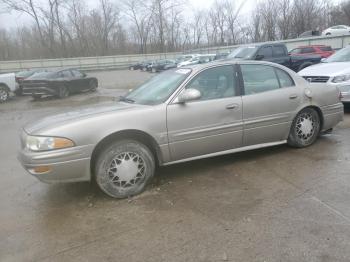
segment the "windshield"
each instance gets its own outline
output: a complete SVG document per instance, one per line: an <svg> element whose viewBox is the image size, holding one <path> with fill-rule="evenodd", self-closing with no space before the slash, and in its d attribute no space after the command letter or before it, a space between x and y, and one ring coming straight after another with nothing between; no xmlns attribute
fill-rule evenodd
<svg viewBox="0 0 350 262"><path fill-rule="evenodd" d="M257 46L250 46L248 47L240 47L236 49L229 55L228 54L228 58L237 58L250 59L256 52L258 48Z"/></svg>
<svg viewBox="0 0 350 262"><path fill-rule="evenodd" d="M324 62L330 63L331 62L350 62L350 47L346 47L348 48L343 48L343 49L337 52L325 60Z"/></svg>
<svg viewBox="0 0 350 262"><path fill-rule="evenodd" d="M166 101L170 96L179 86L187 77L191 71L190 69L174 69L162 73L158 75L153 77L149 80L137 88L131 91L126 97L122 98L123 101L125 101L139 104L154 105L162 103Z"/></svg>

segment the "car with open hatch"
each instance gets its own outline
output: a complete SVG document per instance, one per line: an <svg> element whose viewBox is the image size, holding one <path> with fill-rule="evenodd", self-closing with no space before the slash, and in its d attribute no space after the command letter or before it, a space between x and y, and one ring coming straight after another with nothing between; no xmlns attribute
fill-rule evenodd
<svg viewBox="0 0 350 262"><path fill-rule="evenodd" d="M312 145L321 133L330 130L343 119L343 105L339 100L339 92L336 87L320 88L309 83L288 68L269 62L239 60L241 61L222 61L168 70L153 77L143 84L111 104L98 105L47 117L27 124L23 129L21 135L21 148L18 159L29 173L44 182L70 182L95 180L100 188L107 194L116 198L125 198L142 192L153 177L157 165L168 165L193 160L288 143L291 146L300 148Z"/></svg>

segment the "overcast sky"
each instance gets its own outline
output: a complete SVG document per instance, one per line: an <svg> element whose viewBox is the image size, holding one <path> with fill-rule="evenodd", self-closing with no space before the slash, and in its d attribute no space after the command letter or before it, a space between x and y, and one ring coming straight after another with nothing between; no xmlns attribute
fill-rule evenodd
<svg viewBox="0 0 350 262"><path fill-rule="evenodd" d="M0 27L5 28L9 28L19 26L26 24L31 21L31 19L24 15L20 15L19 13L15 12L14 12L10 14L5 14L1 12L0 13ZM188 8L187 12L189 12L194 8L195 9L204 9L209 7L214 1L215 0L189 0L187 1L191 4ZM247 14L250 10L251 11L256 4L260 0L234 0L232 1L236 2L237 6L243 1L245 2L242 10L241 15ZM98 1L99 0L86 0L87 4L91 7L93 7L97 5ZM331 0L331 2L335 3L339 3L343 0ZM190 6L194 7L192 9ZM272 1L274 0L269 0Z"/></svg>

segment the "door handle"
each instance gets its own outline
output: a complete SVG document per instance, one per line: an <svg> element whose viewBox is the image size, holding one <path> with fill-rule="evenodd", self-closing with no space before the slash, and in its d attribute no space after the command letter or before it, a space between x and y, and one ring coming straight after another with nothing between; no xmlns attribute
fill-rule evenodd
<svg viewBox="0 0 350 262"><path fill-rule="evenodd" d="M238 105L236 104L229 104L231 105L227 105L226 108L227 109L229 110L238 108Z"/></svg>
<svg viewBox="0 0 350 262"><path fill-rule="evenodd" d="M289 97L289 99L295 99L299 96L296 94L291 94Z"/></svg>

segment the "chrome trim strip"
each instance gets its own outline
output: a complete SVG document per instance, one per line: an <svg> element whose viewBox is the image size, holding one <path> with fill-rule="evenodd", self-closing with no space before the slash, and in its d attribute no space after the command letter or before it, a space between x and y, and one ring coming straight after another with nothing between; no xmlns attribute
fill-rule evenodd
<svg viewBox="0 0 350 262"><path fill-rule="evenodd" d="M212 157L228 154L235 153L257 149L274 146L277 145L285 144L287 141L288 140L283 140L281 141L273 142L247 146L233 149L227 150L209 154L193 157L175 161L164 163L163 166L165 166L189 161Z"/></svg>

